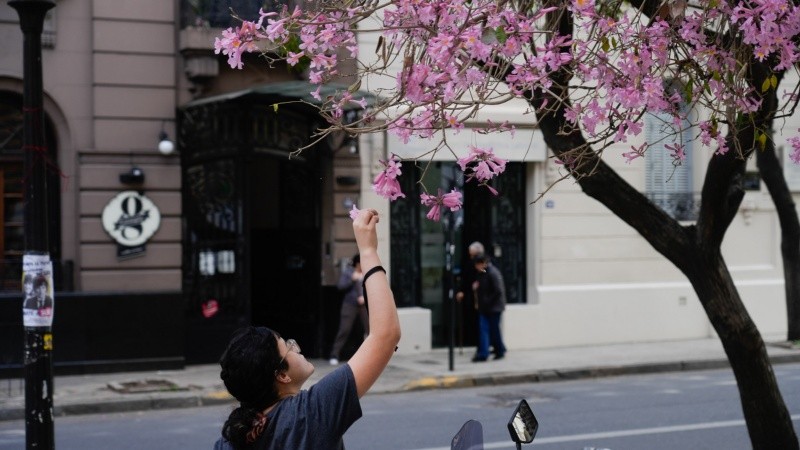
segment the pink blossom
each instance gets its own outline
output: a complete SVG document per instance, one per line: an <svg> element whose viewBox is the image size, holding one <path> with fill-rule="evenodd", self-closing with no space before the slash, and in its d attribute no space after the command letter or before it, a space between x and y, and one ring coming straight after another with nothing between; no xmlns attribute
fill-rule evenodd
<svg viewBox="0 0 800 450"><path fill-rule="evenodd" d="M253 22L247 21L243 21L242 26L234 29L228 28L222 32L222 38L216 37L214 45L216 54L228 55L228 63L231 68L236 68L241 69L243 66L241 59L243 52L254 52L259 50L255 42L257 39L264 37L258 30L260 26Z"/></svg>
<svg viewBox="0 0 800 450"><path fill-rule="evenodd" d="M352 207L352 208L349 212L349 217L352 219L350 220L355 220L358 216L360 212L360 211L354 203Z"/></svg>
<svg viewBox="0 0 800 450"><path fill-rule="evenodd" d="M625 162L629 164L635 159L639 158L644 156L644 153L649 145L646 142L639 146L640 147L631 146L631 151L623 153L622 156L625 157Z"/></svg>
<svg viewBox="0 0 800 450"><path fill-rule="evenodd" d="M788 141L792 147L792 151L790 155L790 159L796 164L800 165L800 136L796 136L788 139Z"/></svg>
<svg viewBox="0 0 800 450"><path fill-rule="evenodd" d="M400 169L402 165L399 159L395 154L388 161L380 161L384 166L383 170L377 174L373 182L373 190L379 195L392 201L405 196L402 192L397 177L402 173Z"/></svg>
<svg viewBox="0 0 800 450"><path fill-rule="evenodd" d="M490 180L494 177L504 172L506 161L495 156L492 148L486 149L478 148L474 146L470 146L470 153L466 156L458 159L457 161L462 170L467 176L467 181L476 178L479 182L484 183Z"/></svg>
<svg viewBox="0 0 800 450"><path fill-rule="evenodd" d="M665 144L664 147L670 151L670 155L674 160L675 163L679 165L683 163L686 157L683 144L676 143L674 144Z"/></svg>
<svg viewBox="0 0 800 450"><path fill-rule="evenodd" d="M431 208L425 216L430 220L439 221L441 217L441 207L449 208L452 211L458 211L462 206L462 193L457 191L454 188L450 193L443 194L441 189L438 189L438 194L434 196L423 192L420 196L422 206L423 205Z"/></svg>

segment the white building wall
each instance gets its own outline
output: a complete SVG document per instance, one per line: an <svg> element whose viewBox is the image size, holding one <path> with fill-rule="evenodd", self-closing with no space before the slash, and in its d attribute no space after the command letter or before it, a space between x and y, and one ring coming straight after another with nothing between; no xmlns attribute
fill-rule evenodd
<svg viewBox="0 0 800 450"><path fill-rule="evenodd" d="M685 276L655 250L634 230L593 199L584 194L571 178L551 186L561 175L552 159L519 158L527 162L527 203L537 200L526 210L527 236L527 304L509 305L503 319L504 339L510 349L689 339L713 336L714 332L698 299ZM762 182L761 191L747 191L740 211L734 219L723 243L723 253L744 303L763 335L785 334L787 329L780 246L780 229L771 199ZM645 165L642 159L626 164L621 154L638 141L607 148L603 159L638 190L645 190ZM713 152L696 145L693 176L694 191L702 189L707 163ZM519 124L530 123L531 115L522 115L519 108L505 107L493 115ZM800 114L787 121L783 135L776 134L776 144L786 146L784 138L796 135L800 124ZM377 38L373 35L361 35L361 57L367 60L373 57ZM388 212L388 203L370 193L370 180L365 179L363 196L365 204L386 205L378 209ZM365 81L367 88L392 87L393 83L373 78ZM397 140L389 139L381 154L400 153ZM800 168L786 175L796 177L795 198L800 197ZM374 176L374 168L368 161L364 171ZM381 253L388 259L388 243ZM534 146L543 148L544 142L535 142ZM507 139L499 134L496 140Z"/></svg>

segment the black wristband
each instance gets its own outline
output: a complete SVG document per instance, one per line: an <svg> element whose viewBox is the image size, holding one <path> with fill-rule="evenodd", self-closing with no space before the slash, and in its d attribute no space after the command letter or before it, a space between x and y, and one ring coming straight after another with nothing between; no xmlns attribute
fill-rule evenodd
<svg viewBox="0 0 800 450"><path fill-rule="evenodd" d="M364 300L365 305L368 310L368 299L366 286L366 282L369 277L375 273L379 271L386 273L386 270L381 266L379 265L374 267L367 271L362 279L362 289Z"/></svg>

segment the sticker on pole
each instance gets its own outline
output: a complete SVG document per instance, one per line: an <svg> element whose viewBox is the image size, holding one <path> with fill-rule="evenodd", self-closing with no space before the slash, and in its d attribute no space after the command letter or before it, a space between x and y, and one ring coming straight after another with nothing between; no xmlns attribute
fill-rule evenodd
<svg viewBox="0 0 800 450"><path fill-rule="evenodd" d="M25 327L51 327L54 313L54 300L53 267L49 255L31 255L25 254L23 258L23 272L22 281L24 297L23 306L23 323Z"/></svg>

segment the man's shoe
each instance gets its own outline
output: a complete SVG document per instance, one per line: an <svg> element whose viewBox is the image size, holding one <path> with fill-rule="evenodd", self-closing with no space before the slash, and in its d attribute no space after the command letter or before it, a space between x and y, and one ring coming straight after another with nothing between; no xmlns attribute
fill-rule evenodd
<svg viewBox="0 0 800 450"><path fill-rule="evenodd" d="M485 357L481 357L475 356L470 360L473 362L483 362L487 361L487 358Z"/></svg>
<svg viewBox="0 0 800 450"><path fill-rule="evenodd" d="M496 354L493 359L496 360L498 360L503 359L505 354L504 353L502 354Z"/></svg>

